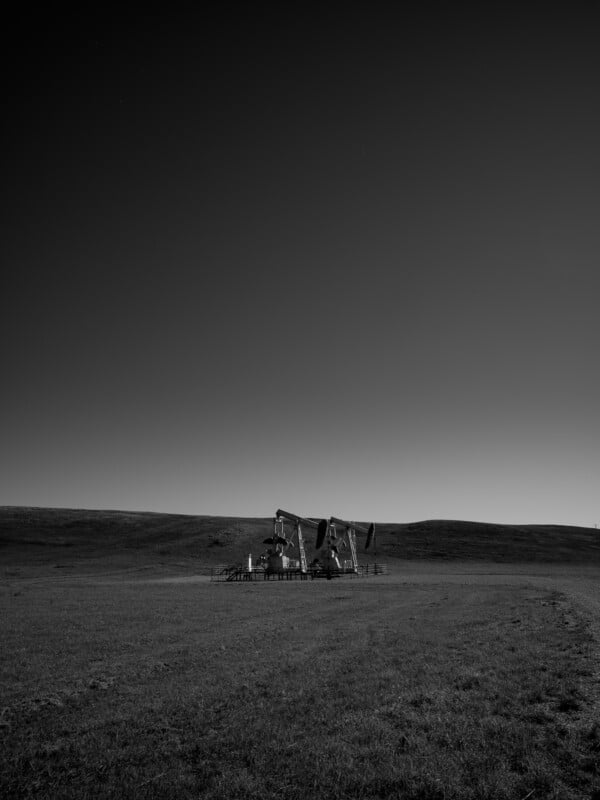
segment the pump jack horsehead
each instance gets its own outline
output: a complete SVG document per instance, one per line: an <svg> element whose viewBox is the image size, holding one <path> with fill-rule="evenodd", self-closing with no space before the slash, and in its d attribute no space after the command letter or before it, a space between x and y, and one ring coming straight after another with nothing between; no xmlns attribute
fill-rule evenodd
<svg viewBox="0 0 600 800"><path fill-rule="evenodd" d="M333 574L358 573L358 563L356 547L356 531L366 535L365 551L374 537L374 524L367 529L354 523L332 517L329 521L322 519L319 523L278 509L274 518L273 536L266 539L262 542L270 546L266 553L259 559L268 574L279 573L297 569L306 574L309 570L307 562L305 542L302 531L303 527L317 528L315 547L317 554L309 566L312 573L322 573L329 577ZM285 535L284 524L286 520L294 524L295 530L289 538ZM292 559L286 553L290 547L298 547L299 559ZM349 559L343 559L344 550L348 550ZM338 533L336 526L342 528L342 534Z"/></svg>

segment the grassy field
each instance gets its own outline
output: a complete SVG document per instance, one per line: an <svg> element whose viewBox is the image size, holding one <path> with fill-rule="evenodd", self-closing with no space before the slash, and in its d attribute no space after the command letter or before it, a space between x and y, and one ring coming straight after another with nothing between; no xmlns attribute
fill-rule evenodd
<svg viewBox="0 0 600 800"><path fill-rule="evenodd" d="M378 559L388 566L389 576L328 582L212 584L201 577L215 564L241 561L248 552L259 553L271 520L49 509L0 508L0 687L0 798L307 798L503 798L600 798L599 535L596 530L540 526L488 526L478 523L438 521L378 526Z"/></svg>
<svg viewBox="0 0 600 800"><path fill-rule="evenodd" d="M0 796L63 798L441 798L589 798L599 788L600 724L592 703L597 667L594 642L587 627L561 595L538 587L480 583L406 583L397 577L325 582L228 584L122 577L2 582L1 669L3 692L0 726L2 760Z"/></svg>

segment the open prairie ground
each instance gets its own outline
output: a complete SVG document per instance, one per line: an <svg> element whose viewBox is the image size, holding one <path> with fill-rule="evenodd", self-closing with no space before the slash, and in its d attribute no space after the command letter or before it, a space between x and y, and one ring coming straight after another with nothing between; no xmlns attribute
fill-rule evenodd
<svg viewBox="0 0 600 800"><path fill-rule="evenodd" d="M390 575L370 578L298 582L212 583L196 574L196 562L129 566L90 570L73 560L69 569L32 569L15 557L0 582L1 618L0 796L8 798L341 798L600 798L600 637L600 567L574 564L390 561Z"/></svg>

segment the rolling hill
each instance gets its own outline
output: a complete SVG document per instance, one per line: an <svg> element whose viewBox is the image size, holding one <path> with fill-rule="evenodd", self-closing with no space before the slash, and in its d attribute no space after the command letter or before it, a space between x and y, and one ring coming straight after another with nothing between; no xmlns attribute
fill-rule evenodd
<svg viewBox="0 0 600 800"><path fill-rule="evenodd" d="M144 512L110 511L16 507L0 507L0 557L7 568L18 566L64 568L86 565L92 570L186 563L205 569L216 564L241 562L249 553L257 555L265 549L262 540L272 532L272 518L248 518L178 515ZM600 530L586 528L546 525L504 525L466 521L431 520L411 523L377 523L376 551L363 552L363 541L359 538L359 557L362 562L377 560L391 563L396 560L478 560L507 563L522 562L600 564ZM305 530L309 555L314 541L313 530Z"/></svg>

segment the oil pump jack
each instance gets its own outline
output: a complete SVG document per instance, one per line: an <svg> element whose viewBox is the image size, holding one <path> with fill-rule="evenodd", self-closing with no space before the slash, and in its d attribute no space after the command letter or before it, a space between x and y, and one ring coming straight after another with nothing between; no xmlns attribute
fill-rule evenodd
<svg viewBox="0 0 600 800"><path fill-rule="evenodd" d="M366 536L365 551L374 537L374 523L367 529L355 523L333 517L328 520L323 519L318 522L278 509L274 518L273 535L262 542L270 546L266 553L259 559L268 574L281 573L290 570L298 570L302 573L323 574L359 573L356 544L356 531ZM315 548L318 554L310 564L307 563L305 542L302 527L316 528L317 534ZM292 522L296 529L289 538L285 534L285 521ZM292 559L287 554L288 548L298 547L299 559ZM344 550L348 550L350 559L343 558ZM342 528L341 534L336 528Z"/></svg>

